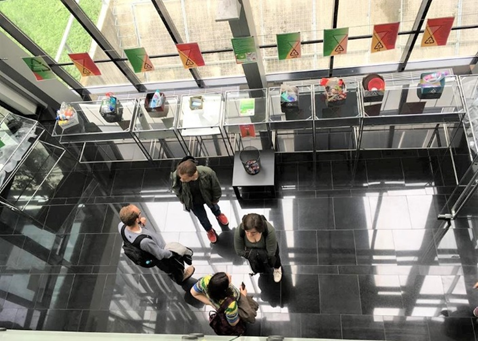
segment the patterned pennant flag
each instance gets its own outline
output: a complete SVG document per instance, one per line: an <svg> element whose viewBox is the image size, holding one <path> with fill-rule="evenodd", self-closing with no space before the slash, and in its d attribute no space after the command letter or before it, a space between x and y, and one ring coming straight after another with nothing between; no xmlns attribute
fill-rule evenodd
<svg viewBox="0 0 478 341"><path fill-rule="evenodd" d="M371 53L379 52L384 51L390 50L395 48L395 46L398 34L400 22L396 23L382 24L378 25L374 25L372 41L371 46Z"/></svg>
<svg viewBox="0 0 478 341"><path fill-rule="evenodd" d="M421 45L422 47L427 46L439 46L446 45L448 37L451 31L452 25L453 27L454 17L446 17L442 18L427 19L427 23L426 28L423 35Z"/></svg>
<svg viewBox="0 0 478 341"><path fill-rule="evenodd" d="M22 58L27 65L34 74L37 80L38 81L55 78L55 74L52 71L50 67L45 61L42 57L26 57Z"/></svg>
<svg viewBox="0 0 478 341"><path fill-rule="evenodd" d="M185 69L200 67L205 65L201 52L197 43L186 43L182 44L177 44L176 46L180 57L182 62Z"/></svg>
<svg viewBox="0 0 478 341"><path fill-rule="evenodd" d="M124 51L128 59L132 65L135 73L153 71L154 67L149 58L144 48L140 47L141 48L126 49Z"/></svg>
<svg viewBox="0 0 478 341"><path fill-rule="evenodd" d="M245 37L243 38L237 38L231 39L234 52L237 64L240 64L257 62L257 54L256 49L255 42L253 37Z"/></svg>
<svg viewBox="0 0 478 341"><path fill-rule="evenodd" d="M323 52L324 56L332 56L341 54L345 54L347 52L348 34L348 28L340 28L336 29L328 29L324 30L324 35Z"/></svg>
<svg viewBox="0 0 478 341"><path fill-rule="evenodd" d="M90 76L97 76L102 74L88 53L75 53L73 54L68 54L68 55L81 74L81 75L85 77Z"/></svg>
<svg viewBox="0 0 478 341"><path fill-rule="evenodd" d="M278 56L280 61L281 60L299 58L301 57L301 46L300 31L295 33L277 34Z"/></svg>

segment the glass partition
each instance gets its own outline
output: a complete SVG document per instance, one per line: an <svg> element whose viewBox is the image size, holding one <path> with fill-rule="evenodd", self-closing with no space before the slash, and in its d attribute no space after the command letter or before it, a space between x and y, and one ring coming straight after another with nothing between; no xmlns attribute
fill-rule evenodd
<svg viewBox="0 0 478 341"><path fill-rule="evenodd" d="M441 148L449 146L451 139L448 129L454 130L458 127L465 112L461 94L456 76L445 76L442 89L435 89L429 88L431 92L425 93L419 84L420 78L393 80L385 80L386 87L384 92L369 96L364 96L364 125L361 145L361 149L386 148Z"/></svg>
<svg viewBox="0 0 478 341"><path fill-rule="evenodd" d="M58 137L60 143L71 146L78 151L80 163L119 162L152 160L151 153L159 155L155 140L140 140L132 132L132 127L139 110L139 102L135 99L116 99L115 105L105 109L103 100L108 99L105 96L102 100L87 102L76 102L68 104L72 109L73 113L67 120L57 120L54 127L53 136Z"/></svg>
<svg viewBox="0 0 478 341"><path fill-rule="evenodd" d="M188 145L188 149L193 156L198 157L227 156L231 156L232 152L221 128L221 124L223 119L224 105L224 96L220 93L195 93L182 96L179 114L176 127L179 132Z"/></svg>
<svg viewBox="0 0 478 341"><path fill-rule="evenodd" d="M314 95L315 117L316 118L315 125L316 151L347 150L355 150L357 146L358 133L363 104L361 89L356 82L345 82L346 87L345 98L336 101L328 100L332 94L330 88L315 84L313 90Z"/></svg>
<svg viewBox="0 0 478 341"><path fill-rule="evenodd" d="M296 100L290 101L281 97L284 92L278 87L269 88L269 117L271 130L275 133L275 143L276 151L283 152L310 151L314 151L314 137L313 130L315 111L312 99L312 85L300 85L294 87L293 93L296 93Z"/></svg>
<svg viewBox="0 0 478 341"><path fill-rule="evenodd" d="M225 111L223 124L225 131L234 147L234 151L242 150L246 146L253 146L260 150L265 149L271 149L272 145L268 122L267 97L267 89L257 89L253 90L229 91L225 93Z"/></svg>
<svg viewBox="0 0 478 341"><path fill-rule="evenodd" d="M164 95L164 103L156 108L151 108L150 104L153 93L147 96L138 100L139 106L139 111L133 125L133 134L142 142L147 142L151 141L149 152L153 160L175 158L182 158L189 153L186 144L181 135L176 131L175 126L179 111L179 101L178 96L172 95Z"/></svg>

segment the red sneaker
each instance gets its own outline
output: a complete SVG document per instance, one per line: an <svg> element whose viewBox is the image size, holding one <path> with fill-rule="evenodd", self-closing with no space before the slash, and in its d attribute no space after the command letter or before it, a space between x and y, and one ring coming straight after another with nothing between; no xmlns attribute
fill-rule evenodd
<svg viewBox="0 0 478 341"><path fill-rule="evenodd" d="M227 218L224 214L221 213L221 214L216 217L219 223L224 226L229 224L229 222Z"/></svg>
<svg viewBox="0 0 478 341"><path fill-rule="evenodd" d="M209 240L212 244L215 244L217 241L217 235L214 229L212 228L208 231L207 232L207 236Z"/></svg>

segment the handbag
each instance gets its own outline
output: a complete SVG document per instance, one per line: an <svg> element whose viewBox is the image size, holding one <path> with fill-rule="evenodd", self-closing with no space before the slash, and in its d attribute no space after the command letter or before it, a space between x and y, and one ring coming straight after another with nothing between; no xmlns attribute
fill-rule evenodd
<svg viewBox="0 0 478 341"><path fill-rule="evenodd" d="M210 311L209 316L209 324L214 331L218 335L242 335L245 331L246 327L245 322L240 319L238 323L234 326L231 326L227 320L225 313L225 310L235 298L227 297L221 305L217 311Z"/></svg>
<svg viewBox="0 0 478 341"><path fill-rule="evenodd" d="M241 295L238 304L238 313L241 320L242 321L249 323L255 323L257 314L257 311L259 306L257 302L250 296L247 296Z"/></svg>

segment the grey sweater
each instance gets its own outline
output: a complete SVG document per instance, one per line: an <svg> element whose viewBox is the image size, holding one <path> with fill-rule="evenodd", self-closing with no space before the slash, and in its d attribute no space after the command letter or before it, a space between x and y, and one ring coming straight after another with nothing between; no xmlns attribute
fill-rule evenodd
<svg viewBox="0 0 478 341"><path fill-rule="evenodd" d="M146 238L143 239L140 244L140 248L156 257L158 260L167 259L172 256L172 252L168 250L164 249L164 244L161 239L159 235L149 230L144 226L142 226L142 233L136 233L129 230L127 226L125 229L125 236L132 244L136 238L142 234L150 235L152 239ZM118 226L119 233L124 225L121 221Z"/></svg>

